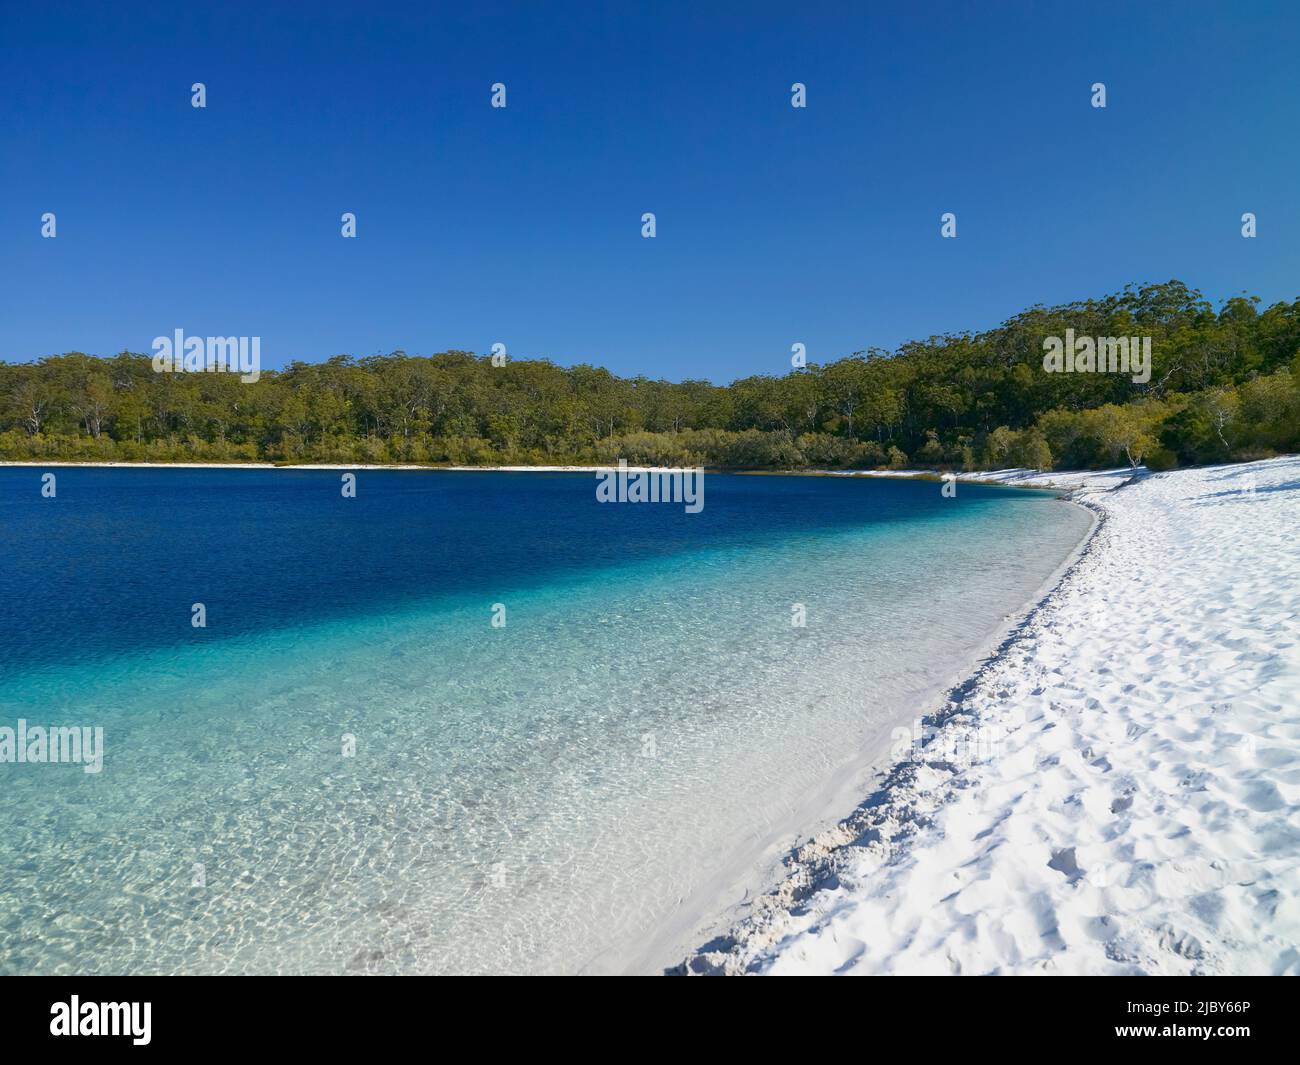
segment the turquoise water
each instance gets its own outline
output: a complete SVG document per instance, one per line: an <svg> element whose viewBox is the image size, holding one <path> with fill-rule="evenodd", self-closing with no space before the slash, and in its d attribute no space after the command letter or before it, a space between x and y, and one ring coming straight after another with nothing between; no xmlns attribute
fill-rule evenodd
<svg viewBox="0 0 1300 1065"><path fill-rule="evenodd" d="M57 499L40 498L38 469L0 469L0 721L104 727L104 767L0 764L0 972L525 972L617 969L726 864L759 854L782 817L899 721L1039 586L1087 530L1086 513L1039 493L961 485L957 499L941 499L938 484L838 478L706 476L705 511L687 516L679 506L595 503L592 475L360 471L357 499L341 499L337 471L59 470ZM205 602L208 628L191 627L192 603ZM791 625L793 604L806 607L806 628ZM495 603L505 604L505 627L491 626Z"/></svg>

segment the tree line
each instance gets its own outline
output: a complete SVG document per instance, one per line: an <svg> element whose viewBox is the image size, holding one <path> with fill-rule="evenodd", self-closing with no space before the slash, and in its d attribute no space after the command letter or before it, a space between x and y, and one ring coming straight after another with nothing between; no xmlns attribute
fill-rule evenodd
<svg viewBox="0 0 1300 1065"><path fill-rule="evenodd" d="M150 355L126 352L107 358L72 352L28 362L0 362L0 460L47 460L493 464L610 464L616 462L760 469L911 467L985 469L1012 466L1082 468L1144 463L1153 468L1254 458L1300 449L1300 299L1261 310L1255 296L1231 297L1217 307L1181 282L1170 281L1055 307L1034 307L985 332L948 334L905 343L896 350L866 349L829 363L739 379L728 385L616 376L603 368L520 358L495 366L489 357L461 351L414 357L405 353L296 362L249 385L226 373L154 373ZM1121 373L1048 373L1043 368L1044 339L1064 336L1067 328L1079 336L1151 336L1153 353L1150 380L1140 384Z"/></svg>

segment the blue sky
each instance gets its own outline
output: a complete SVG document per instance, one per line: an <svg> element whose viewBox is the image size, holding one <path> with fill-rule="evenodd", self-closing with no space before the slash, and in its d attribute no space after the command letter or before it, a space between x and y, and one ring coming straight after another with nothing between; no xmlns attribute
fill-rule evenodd
<svg viewBox="0 0 1300 1065"><path fill-rule="evenodd" d="M620 373L719 380L787 369L791 343L803 341L813 362L952 330L989 327L1029 305L1104 294L1131 282L1182 279L1217 299L1248 290L1268 302L1300 296L1300 15L1293 4L660 4L370 4L6 5L0 19L0 359L18 361L64 351L147 351L154 336L172 332L262 336L263 365L402 349L415 353L506 344L511 355L600 363ZM958 239L939 238L942 212L957 213ZM358 215L357 240L338 235L343 211ZM489 107L491 83L507 84L507 109ZM1258 215L1258 239L1240 237L1244 211ZM41 239L40 216L57 214L58 238ZM1090 107L1091 84L1107 84L1107 109ZM807 109L789 106L794 81L807 84ZM190 85L207 85L208 107L191 108ZM659 235L642 239L640 216L654 211Z"/></svg>

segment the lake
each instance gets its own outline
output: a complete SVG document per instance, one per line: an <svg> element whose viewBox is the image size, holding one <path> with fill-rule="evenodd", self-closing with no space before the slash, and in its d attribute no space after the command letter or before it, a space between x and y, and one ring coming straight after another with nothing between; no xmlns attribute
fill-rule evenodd
<svg viewBox="0 0 1300 1065"><path fill-rule="evenodd" d="M339 470L56 468L57 496L41 496L42 467L0 468L0 725L102 727L102 771L74 764L0 763L0 971L54 973L598 972L671 965L673 941L714 907L736 901L788 842L846 801L842 784L865 766L1035 593L1088 531L1089 514L1046 493L963 484L947 499L936 482L863 478L708 474L700 513L673 504L597 503L593 474L361 470L347 499Z"/></svg>

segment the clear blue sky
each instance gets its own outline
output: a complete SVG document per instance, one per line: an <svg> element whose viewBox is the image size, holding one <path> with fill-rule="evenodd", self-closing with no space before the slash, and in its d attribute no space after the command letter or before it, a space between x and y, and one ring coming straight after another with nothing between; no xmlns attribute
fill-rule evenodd
<svg viewBox="0 0 1300 1065"><path fill-rule="evenodd" d="M808 4L770 4L37 4L5 2L0 19L0 359L16 361L64 351L147 351L154 336L182 328L192 334L261 335L264 366L401 349L414 353L505 343L512 355L601 363L620 373L721 380L787 369L790 344L804 341L814 362L950 330L988 327L1027 306L1107 293L1130 281L1182 279L1217 299L1247 290L1271 302L1300 296L1300 11L1295 4ZM957 240L939 238L942 212L958 214ZM1259 238L1241 239L1242 212L1258 214ZM490 84L507 84L508 108L489 108ZM338 235L343 211L357 213L358 239ZM40 215L57 213L58 238L40 238ZM792 82L807 83L808 108L790 107ZM640 238L642 212L657 213L658 237ZM208 108L191 108L190 85L207 84ZM1089 106L1094 81L1107 84L1108 108Z"/></svg>

